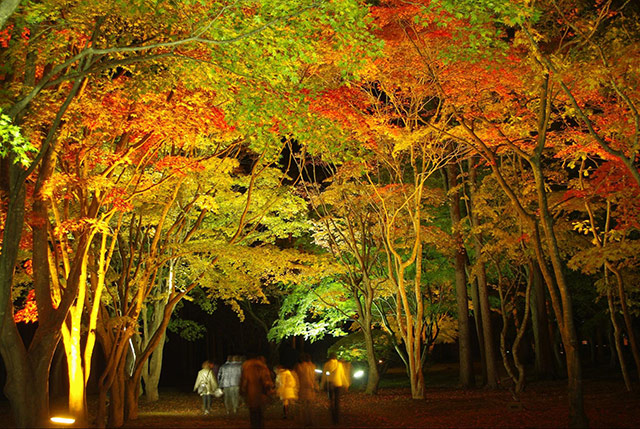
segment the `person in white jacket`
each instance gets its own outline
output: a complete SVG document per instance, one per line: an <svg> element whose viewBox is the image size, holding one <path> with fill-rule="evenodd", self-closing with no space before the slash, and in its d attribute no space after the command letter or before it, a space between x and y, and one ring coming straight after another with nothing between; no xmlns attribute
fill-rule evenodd
<svg viewBox="0 0 640 429"><path fill-rule="evenodd" d="M203 403L202 408L204 414L207 415L211 411L212 397L218 386L217 380L213 371L213 363L208 360L202 363L202 368L197 375L193 390L197 392L202 398Z"/></svg>

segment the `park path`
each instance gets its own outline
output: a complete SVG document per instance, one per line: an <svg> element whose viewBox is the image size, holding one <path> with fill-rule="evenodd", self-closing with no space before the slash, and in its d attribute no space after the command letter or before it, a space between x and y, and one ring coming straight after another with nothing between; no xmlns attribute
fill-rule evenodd
<svg viewBox="0 0 640 429"><path fill-rule="evenodd" d="M528 428L535 427L547 428L566 427L568 423L566 381L552 381L531 384L521 396L521 402L514 402L508 390L491 391L482 389L460 390L449 387L427 389L427 397L423 400L412 400L406 388L382 389L377 396L370 396L360 392L349 392L343 397L341 423L336 426L331 425L327 398L322 394L318 395L313 411L315 427L362 428L428 427L433 428L466 427L499 427L503 428L522 427ZM221 400L215 400L213 413L207 417L199 413L199 397L188 393L169 392L157 404L141 404L139 419L128 424L127 428L163 427L178 428L249 428L248 410L242 408L238 416L227 417ZM591 427L604 427L640 428L640 393L626 393L621 381L585 381L585 404ZM283 428L300 427L299 421L282 419L280 405L275 401L266 410L265 424L267 428Z"/></svg>

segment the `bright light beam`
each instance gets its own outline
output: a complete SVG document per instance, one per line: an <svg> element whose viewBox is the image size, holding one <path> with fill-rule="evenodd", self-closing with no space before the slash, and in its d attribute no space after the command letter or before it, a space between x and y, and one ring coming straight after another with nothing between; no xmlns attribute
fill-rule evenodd
<svg viewBox="0 0 640 429"><path fill-rule="evenodd" d="M71 424L75 423L75 419L74 418L62 417L51 417L50 420L55 423L71 425Z"/></svg>

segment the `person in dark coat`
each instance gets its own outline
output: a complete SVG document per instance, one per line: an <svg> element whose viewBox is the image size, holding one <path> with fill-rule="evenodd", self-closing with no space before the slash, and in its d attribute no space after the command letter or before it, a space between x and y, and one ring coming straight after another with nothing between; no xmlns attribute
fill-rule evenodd
<svg viewBox="0 0 640 429"><path fill-rule="evenodd" d="M270 371L266 365L264 357L258 356L247 360L242 366L240 390L240 394L244 397L245 401L249 410L251 428L264 428L264 407L269 401L274 389L274 386Z"/></svg>

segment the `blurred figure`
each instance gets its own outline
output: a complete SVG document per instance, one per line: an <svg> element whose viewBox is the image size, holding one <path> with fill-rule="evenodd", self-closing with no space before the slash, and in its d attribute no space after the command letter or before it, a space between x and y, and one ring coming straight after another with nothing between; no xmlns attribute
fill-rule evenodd
<svg viewBox="0 0 640 429"><path fill-rule="evenodd" d="M291 370L280 365L276 369L276 391L283 404L283 419L287 419L291 407L298 397L298 389L299 389L297 377Z"/></svg>
<svg viewBox="0 0 640 429"><path fill-rule="evenodd" d="M225 363L220 367L218 375L219 386L223 389L224 395L224 403L227 414L237 414L239 403L239 391L240 387L242 366L240 362L239 356L234 356L230 355Z"/></svg>
<svg viewBox="0 0 640 429"><path fill-rule="evenodd" d="M197 392L202 398L203 403L202 406L202 411L206 416L211 410L212 396L214 392L218 387L218 385L212 369L213 365L210 361L203 361L202 368L197 375L193 390Z"/></svg>
<svg viewBox="0 0 640 429"><path fill-rule="evenodd" d="M312 425L312 409L318 387L316 379L315 366L311 360L311 356L307 353L303 353L300 358L301 362L296 365L294 369L299 381L299 400L301 419L304 426L308 427Z"/></svg>
<svg viewBox="0 0 640 429"><path fill-rule="evenodd" d="M332 422L334 424L338 424L339 420L339 406L341 391L348 389L349 383L343 364L338 361L335 353L331 353L328 360L323 367L321 382L321 388L326 388L329 397Z"/></svg>
<svg viewBox="0 0 640 429"><path fill-rule="evenodd" d="M247 360L242 366L241 375L240 394L245 398L245 402L249 409L251 428L264 428L264 418L263 409L269 400L269 396L273 393L273 382L271 378L271 373L266 365L264 357L258 356Z"/></svg>

